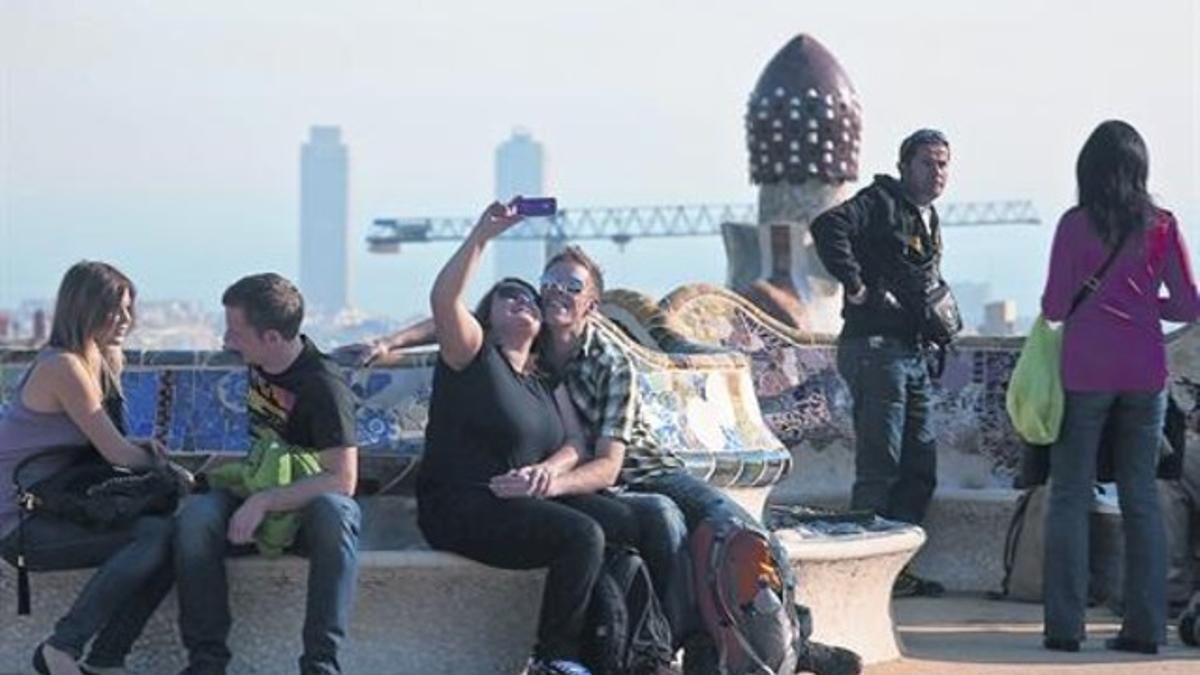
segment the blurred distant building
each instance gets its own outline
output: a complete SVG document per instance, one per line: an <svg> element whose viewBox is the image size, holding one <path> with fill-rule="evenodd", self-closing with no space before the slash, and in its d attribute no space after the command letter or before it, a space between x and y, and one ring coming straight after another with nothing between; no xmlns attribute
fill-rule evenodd
<svg viewBox="0 0 1200 675"><path fill-rule="evenodd" d="M984 308L990 299L991 293L991 285L986 282L951 280L950 282L966 327L980 327L985 321L985 315Z"/></svg>
<svg viewBox="0 0 1200 675"><path fill-rule="evenodd" d="M32 338L35 345L40 345L45 341L48 336L48 317L45 310L39 309L34 312L33 319L33 333Z"/></svg>
<svg viewBox="0 0 1200 675"><path fill-rule="evenodd" d="M335 126L312 126L308 143L303 144L301 152L300 221L300 287L308 305L334 314L349 306L348 155L346 146L341 141L340 128Z"/></svg>
<svg viewBox="0 0 1200 675"><path fill-rule="evenodd" d="M519 128L513 131L512 136L497 147L495 153L495 199L506 202L517 196L534 197L545 196L545 158L542 144L534 140L529 131ZM545 243L539 239L514 241L501 238L494 243L493 254L495 279L512 276L530 280L539 275L544 262Z"/></svg>
<svg viewBox="0 0 1200 675"><path fill-rule="evenodd" d="M990 336L1011 336L1017 334L1017 315L1016 302L1012 300L1002 300L988 303L984 307L984 320L979 330L981 335Z"/></svg>

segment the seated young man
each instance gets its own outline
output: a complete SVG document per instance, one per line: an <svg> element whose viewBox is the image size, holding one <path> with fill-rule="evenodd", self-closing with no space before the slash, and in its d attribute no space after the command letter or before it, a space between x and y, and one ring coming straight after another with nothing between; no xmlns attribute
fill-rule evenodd
<svg viewBox="0 0 1200 675"><path fill-rule="evenodd" d="M305 675L331 675L341 672L337 652L346 635L356 586L357 546L361 515L353 496L357 480L357 457L353 395L324 355L299 330L303 315L303 298L293 283L274 273L243 277L227 289L222 298L226 317L225 348L238 352L249 367L248 416L253 453L263 444L279 444L316 455L320 471L294 482L254 492L243 500L224 488L191 497L178 515L174 551L178 588L180 633L188 654L187 674L196 675L225 674L231 656L227 643L231 622L224 556L255 542L257 529L269 515L289 513L299 520L293 548L310 559L300 672Z"/></svg>

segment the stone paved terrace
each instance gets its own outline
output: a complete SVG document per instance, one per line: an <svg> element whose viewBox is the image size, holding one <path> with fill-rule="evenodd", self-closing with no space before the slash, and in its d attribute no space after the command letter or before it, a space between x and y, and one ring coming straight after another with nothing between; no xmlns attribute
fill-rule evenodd
<svg viewBox="0 0 1200 675"><path fill-rule="evenodd" d="M1103 640L1116 634L1120 620L1102 607L1091 610L1088 616L1089 640L1077 654L1051 652L1040 647L1042 605L991 600L977 594L951 594L939 599L902 599L892 603L897 627L904 646L905 658L865 668L866 675L1013 675L1056 674L1141 675L1150 673L1170 675L1200 674L1200 649L1184 646L1179 642L1172 626L1169 637L1170 645L1153 657L1111 652L1103 648Z"/></svg>

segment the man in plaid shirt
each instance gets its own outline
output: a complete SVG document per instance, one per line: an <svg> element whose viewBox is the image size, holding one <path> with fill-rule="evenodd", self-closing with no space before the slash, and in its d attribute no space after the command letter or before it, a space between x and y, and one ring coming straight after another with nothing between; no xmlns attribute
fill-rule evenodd
<svg viewBox="0 0 1200 675"><path fill-rule="evenodd" d="M621 483L633 493L654 493L667 496L682 510L689 532L705 519L736 519L749 523L757 520L718 489L688 473L681 458L657 442L644 417L633 362L617 342L589 317L597 310L603 291L603 276L597 265L580 248L572 246L550 259L540 282L546 343L542 346L543 362L562 382L579 415L594 456L568 470L546 476L548 494L586 493L606 489ZM685 673L708 672L716 667L715 644L699 622L697 611L684 611L682 625L672 622L679 638L686 640ZM851 652L809 641L799 657L801 669L829 675L860 672L861 660ZM686 540L674 541L676 561L684 561L685 574L672 576L688 580ZM782 549L772 537L773 546ZM790 567L780 571L789 575Z"/></svg>

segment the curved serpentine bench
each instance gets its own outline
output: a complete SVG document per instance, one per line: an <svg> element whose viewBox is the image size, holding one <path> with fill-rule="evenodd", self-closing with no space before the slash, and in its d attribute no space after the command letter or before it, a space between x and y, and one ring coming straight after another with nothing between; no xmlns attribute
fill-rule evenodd
<svg viewBox="0 0 1200 675"><path fill-rule="evenodd" d="M658 311L642 333L658 342L683 339L742 352L752 361L754 385L766 423L793 453L799 469L771 493L774 502L845 506L853 479L853 437L849 395L836 370L835 337L805 333L780 323L734 292L705 284L682 286L654 304L644 297L621 303L644 308L650 302ZM913 563L915 568L957 590L981 591L997 589L1003 574L1003 540L1018 494L1011 486L1019 467L1022 443L1011 427L1005 408L1005 390L1024 338L966 337L958 341L940 381L934 383L932 420L939 442L939 487L924 524L930 540ZM1193 326L1174 331L1166 337L1170 393L1189 416L1189 445L1194 444L1200 416L1200 328Z"/></svg>
<svg viewBox="0 0 1200 675"><path fill-rule="evenodd" d="M396 496L411 487L411 469L421 453L435 352L424 350L406 354L396 365L343 371L356 396L361 469L364 518L357 608L345 652L346 672L413 673L519 673L533 643L542 572L506 572L428 549L415 529L412 500ZM681 452L689 472L725 490L751 512L760 515L768 492L791 468L791 455L764 423L753 388L749 359L729 350L678 341L669 352L642 345L603 316L597 324L624 346L637 370L647 415L659 440ZM246 370L236 358L224 353L150 352L129 354L123 379L132 435L160 438L180 461L199 469L239 456L247 447L245 414ZM299 646L306 567L302 560L245 558L230 561L230 579L234 618L235 672L292 673ZM0 673L25 668L30 648L49 632L51 622L65 611L90 571L35 574L33 578L33 616L14 618L12 576L0 565ZM182 649L176 636L174 599L168 599L137 646L131 666L144 672L169 672L181 665ZM6 401L33 353L0 351L0 406ZM863 632L831 633L829 626L853 626L823 611L814 618L819 637L832 643L857 645ZM795 547L801 579L811 578L805 572L808 546ZM824 586L816 583L801 590L803 601L819 605L819 599L808 595ZM894 656L894 652L864 649L866 655ZM890 630L876 641L894 644Z"/></svg>
<svg viewBox="0 0 1200 675"><path fill-rule="evenodd" d="M924 543L925 535L920 527L902 526L888 530L850 535L781 529L776 530L787 551L798 582L798 599L813 611L814 639L855 649L868 664L898 658L900 653L890 610L891 589L897 575ZM600 310L623 330L623 344L634 357L636 368L652 374L654 366L639 359L639 354L669 354L678 359L709 359L715 350L728 360L730 347L707 345L688 339L652 301L637 292L619 289L606 292ZM727 376L737 385L728 387L739 395L754 398L752 375L745 358L731 362ZM742 502L751 513L763 514L763 505L770 489L784 474L779 474L776 479L744 492ZM745 421L767 428L761 408L743 400L739 406L720 405L719 410L742 409ZM782 445L774 434L769 434L773 445ZM800 463L800 473L807 469Z"/></svg>

